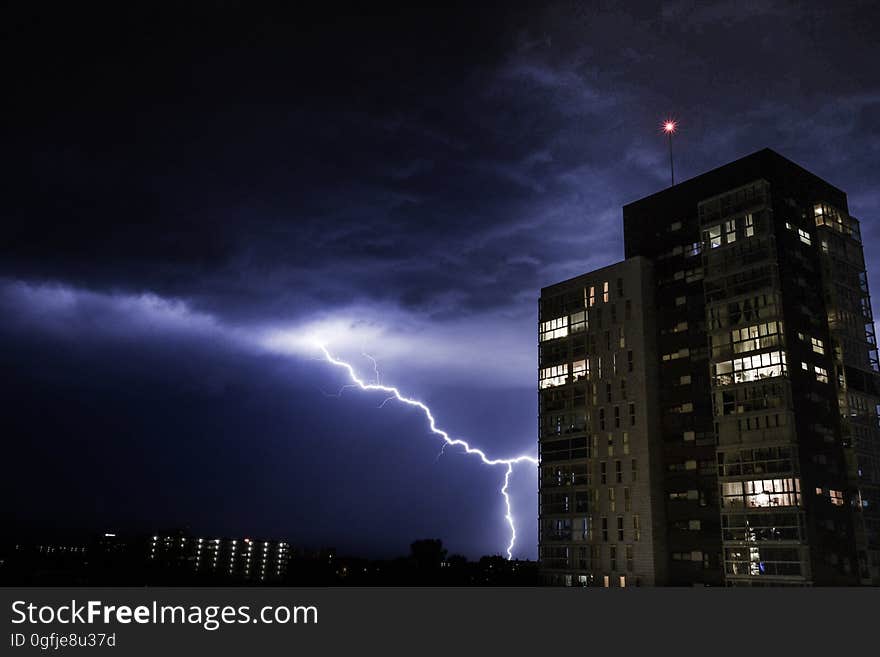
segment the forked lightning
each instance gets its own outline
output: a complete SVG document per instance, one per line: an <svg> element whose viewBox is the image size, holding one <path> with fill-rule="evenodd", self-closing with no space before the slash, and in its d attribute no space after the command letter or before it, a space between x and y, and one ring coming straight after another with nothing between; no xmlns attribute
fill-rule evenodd
<svg viewBox="0 0 880 657"><path fill-rule="evenodd" d="M421 410L427 419L430 431L443 439L444 445L462 447L466 454L478 456L484 464L492 466L506 466L503 485L500 491L504 499L506 508L505 519L510 528L510 541L506 549L508 558L512 560L513 550L516 540L516 528L508 489L514 465L525 461L535 466L539 463L535 457L524 455L503 459L490 459L482 449L473 447L467 442L458 438L453 438L445 431L437 427L434 416L428 406L419 401L402 395L397 388L379 383L376 362L370 357L377 375L376 383L365 382L357 374L352 365L333 356L324 344L316 344L328 362L345 370L354 385L365 391L379 391L390 395L383 403L393 399Z"/></svg>

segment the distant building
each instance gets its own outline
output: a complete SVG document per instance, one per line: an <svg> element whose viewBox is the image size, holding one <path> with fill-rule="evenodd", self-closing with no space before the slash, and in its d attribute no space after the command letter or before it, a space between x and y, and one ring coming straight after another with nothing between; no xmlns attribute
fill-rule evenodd
<svg viewBox="0 0 880 657"><path fill-rule="evenodd" d="M316 552L294 551L286 541L244 538L210 538L193 536L181 531L149 535L106 532L97 535L80 532L53 532L39 536L23 537L0 543L0 583L20 585L42 584L95 585L270 584L289 583L294 569L297 579L326 579L322 571L329 567L334 556L332 549Z"/></svg>
<svg viewBox="0 0 880 657"><path fill-rule="evenodd" d="M543 289L539 310L540 554L542 582L569 585L880 585L878 382L877 348L858 220L848 215L846 194L767 148L624 207L625 261Z"/></svg>
<svg viewBox="0 0 880 657"><path fill-rule="evenodd" d="M150 539L148 558L151 566L167 569L180 569L199 575L258 582L271 582L283 580L287 574L288 564L291 556L289 544L283 541L257 540L249 538L208 538L187 536L181 533L169 535L155 535Z"/></svg>

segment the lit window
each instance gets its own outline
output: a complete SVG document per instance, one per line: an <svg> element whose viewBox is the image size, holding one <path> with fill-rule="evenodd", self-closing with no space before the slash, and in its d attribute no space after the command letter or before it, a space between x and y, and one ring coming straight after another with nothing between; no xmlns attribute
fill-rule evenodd
<svg viewBox="0 0 880 657"><path fill-rule="evenodd" d="M785 352L775 351L712 364L714 385L730 385L736 383L744 383L769 378L781 376L786 373L786 363Z"/></svg>
<svg viewBox="0 0 880 657"><path fill-rule="evenodd" d="M779 342L779 336L782 331L782 326L781 322L769 322L732 330L731 333L731 340L733 344L733 349L735 353L744 353L771 347L776 346Z"/></svg>
<svg viewBox="0 0 880 657"><path fill-rule="evenodd" d="M817 381L824 383L828 383L828 373L826 369L819 366L814 366L814 369Z"/></svg>
<svg viewBox="0 0 880 657"><path fill-rule="evenodd" d="M727 243L735 242L736 238L736 224L735 220L729 220L724 222L725 232L725 239Z"/></svg>
<svg viewBox="0 0 880 657"><path fill-rule="evenodd" d="M799 228L797 230L800 241L807 245L811 245L811 238L810 234L806 231Z"/></svg>
<svg viewBox="0 0 880 657"><path fill-rule="evenodd" d="M554 366L547 368L542 368L540 376L539 387L542 389L565 384L568 377L568 364L561 364L563 365Z"/></svg>
<svg viewBox="0 0 880 657"><path fill-rule="evenodd" d="M844 506L844 501L843 492L835 490L829 490L829 496L832 504L836 506Z"/></svg>
<svg viewBox="0 0 880 657"><path fill-rule="evenodd" d="M750 237L754 235L754 216L750 213L745 215L744 223L745 237Z"/></svg>
<svg viewBox="0 0 880 657"><path fill-rule="evenodd" d="M568 317L559 317L561 318L554 319L541 323L540 330L540 340L541 342L557 338L568 336Z"/></svg>
<svg viewBox="0 0 880 657"><path fill-rule="evenodd" d="M588 328L587 317L587 311L579 311L581 312L574 313L569 316L569 329L570 333L574 333L583 331Z"/></svg>
<svg viewBox="0 0 880 657"><path fill-rule="evenodd" d="M822 340L815 338L811 338L812 350L816 353L820 354L824 354L825 352L824 348L824 344Z"/></svg>
<svg viewBox="0 0 880 657"><path fill-rule="evenodd" d="M609 300L609 285L608 281L604 281L606 282L603 282L603 302L608 302Z"/></svg>
<svg viewBox="0 0 880 657"><path fill-rule="evenodd" d="M749 508L799 506L800 479L785 478L783 479L773 479L726 482L722 483L722 506L727 508L744 506Z"/></svg>
<svg viewBox="0 0 880 657"><path fill-rule="evenodd" d="M676 360L681 358L685 358L690 357L689 348L685 347L681 348L675 352L670 353L662 355L662 360L665 361Z"/></svg>
<svg viewBox="0 0 880 657"><path fill-rule="evenodd" d="M589 290L589 298L588 296L589 302L589 307L593 307L595 304L595 287L590 285Z"/></svg>

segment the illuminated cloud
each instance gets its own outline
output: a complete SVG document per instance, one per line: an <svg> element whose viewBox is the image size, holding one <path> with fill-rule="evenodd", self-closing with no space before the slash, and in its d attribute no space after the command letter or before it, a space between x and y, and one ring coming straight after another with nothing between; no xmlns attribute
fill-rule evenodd
<svg viewBox="0 0 880 657"><path fill-rule="evenodd" d="M410 311L393 307L351 307L287 322L267 324L252 317L247 323L225 320L207 312L194 310L189 302L148 292L136 294L95 292L57 283L36 283L8 279L0 280L0 302L7 324L39 333L43 332L68 339L194 337L223 341L247 350L262 350L275 355L314 358L322 345L332 348L336 354L359 357L368 350L390 374L399 372L402 377L425 376L446 381L465 380L473 386L533 387L532 351L522 346L534 342L530 322L512 320L499 312L439 321L420 318ZM481 374L473 374L476 365Z"/></svg>
<svg viewBox="0 0 880 657"><path fill-rule="evenodd" d="M194 334L216 338L233 337L235 331L222 325L210 314L194 312L184 300L166 298L151 292L135 294L112 292L97 292L78 288L58 282L29 282L20 280L0 279L0 306L5 316L5 323L14 327L70 338L95 338L113 336L130 338L147 335Z"/></svg>

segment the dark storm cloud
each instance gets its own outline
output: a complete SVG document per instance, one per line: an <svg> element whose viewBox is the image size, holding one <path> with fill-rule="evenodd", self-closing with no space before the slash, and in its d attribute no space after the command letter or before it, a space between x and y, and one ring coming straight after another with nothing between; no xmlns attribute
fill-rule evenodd
<svg viewBox="0 0 880 657"><path fill-rule="evenodd" d="M875 7L870 3L672 2L657 6L561 3L534 9L450 8L318 15L294 8L265 13L234 2L204 12L187 7L171 16L152 6L125 6L109 14L8 12L5 62L23 62L8 74L0 274L4 279L4 340L38 362L100 336L113 340L112 358L120 358L122 334L157 358L137 376L176 379L182 362L161 355L165 342L197 341L201 369L215 358L257 398L271 400L278 376L264 376L261 368L292 368L285 376L307 376L282 351L264 351L250 339L266 330L332 324L340 348L357 357L362 339L382 358L389 377L441 405L444 421L463 434L481 437L507 456L534 441L535 304L540 287L622 258L621 205L667 185L667 152L657 124L669 112L681 120L675 146L678 178L688 177L768 145L849 192L851 213L864 219L866 245L878 236L876 168L880 134ZM496 510L492 476L468 472L455 482L480 498L484 516ZM209 401L179 408L181 426L201 422ZM91 347L86 360L99 379L111 354ZM56 305L41 316L34 304L48 302L75 298L77 313ZM501 401L523 410L521 425L504 423ZM245 428L252 417L230 405L227 425ZM347 398L326 413L356 416L362 409ZM61 357L53 370L75 380L80 369ZM534 483L522 475L522 504L534 506ZM343 448L332 457L341 469L356 467ZM305 402L297 421L321 426ZM150 335L138 329L158 313L163 318ZM467 532L448 528L448 537L465 543ZM140 417L129 405L107 414ZM183 430L168 426L166 449ZM871 281L880 275L868 245ZM376 537L393 522L376 518ZM417 492L420 505L439 491ZM331 374L306 369L323 382ZM400 473L388 471L388 491ZM333 427L318 432L332 442ZM273 400L265 414L281 413Z"/></svg>

